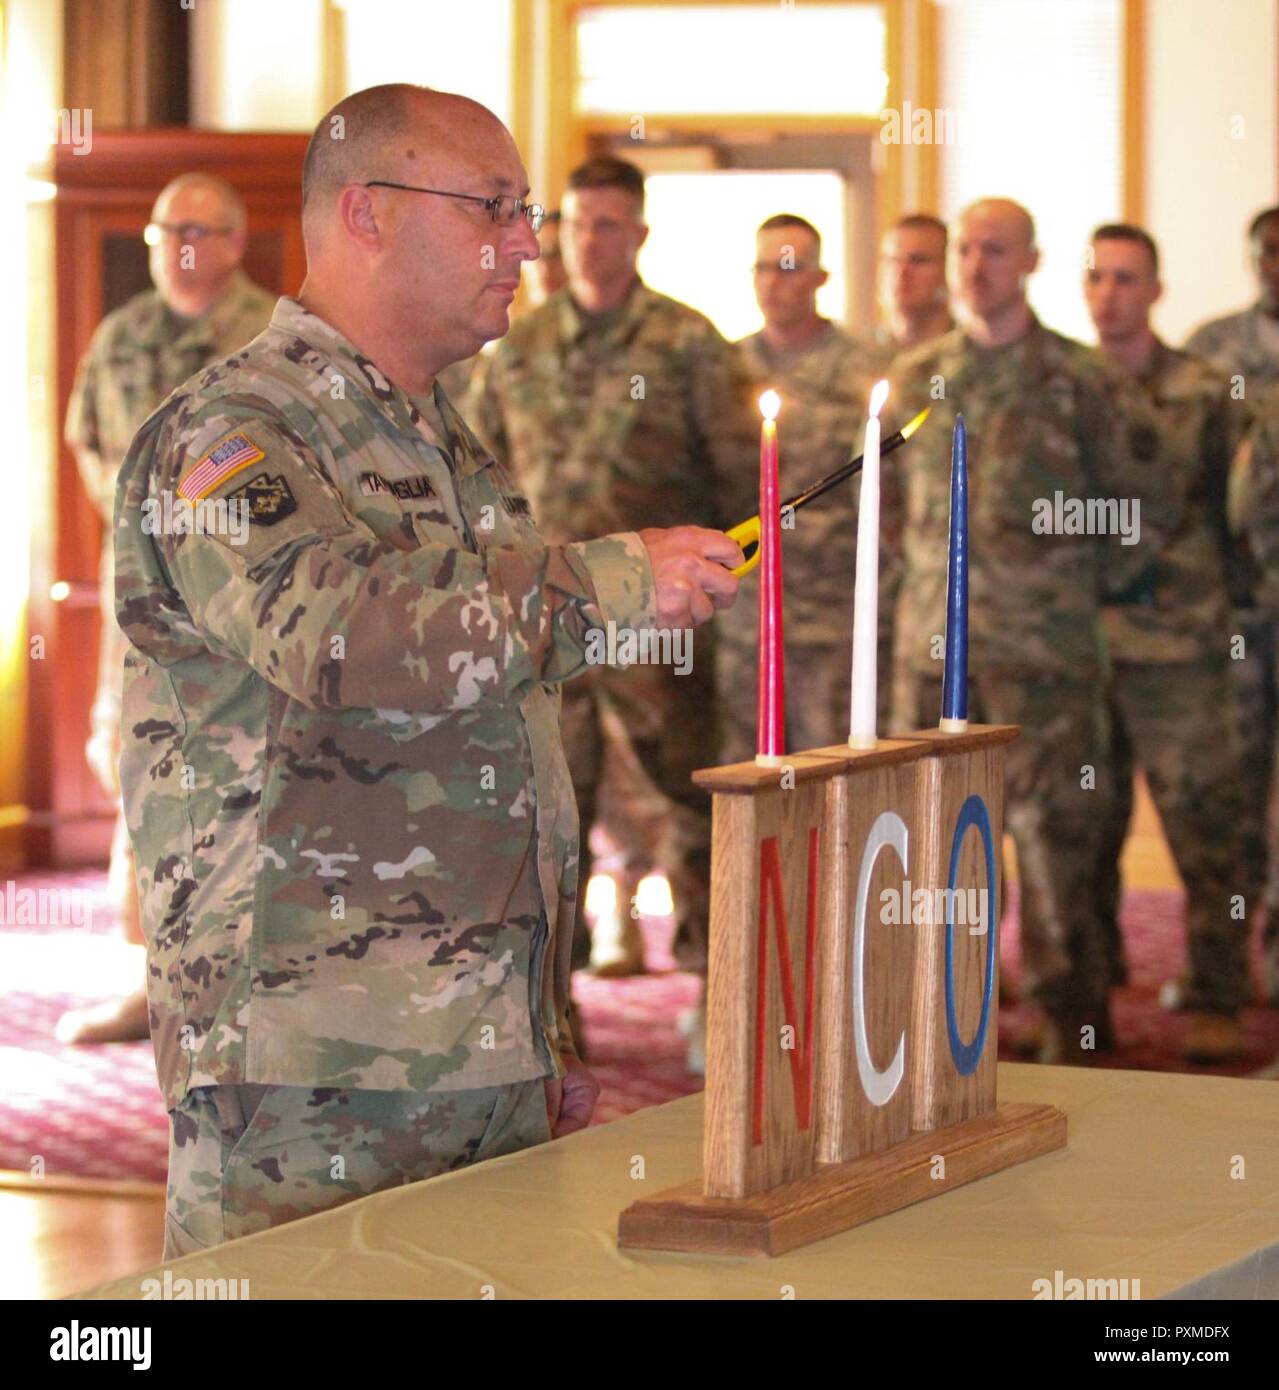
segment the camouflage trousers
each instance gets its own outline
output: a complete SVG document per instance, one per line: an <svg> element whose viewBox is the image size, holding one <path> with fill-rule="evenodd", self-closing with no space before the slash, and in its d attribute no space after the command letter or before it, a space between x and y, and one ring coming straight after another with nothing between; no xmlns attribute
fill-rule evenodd
<svg viewBox="0 0 1279 1390"><path fill-rule="evenodd" d="M1249 904L1260 896L1265 916L1262 943L1262 963L1265 991L1272 1002L1279 1004L1279 788L1276 784L1279 738L1279 620L1254 609L1232 610L1232 631L1245 639L1243 659L1229 661L1227 671L1232 692L1242 758L1240 767L1241 811L1241 851Z"/></svg>
<svg viewBox="0 0 1279 1390"><path fill-rule="evenodd" d="M1016 847L1020 887L1020 929L1023 993L1055 1017L1089 1015L1102 1008L1109 989L1109 962L1098 918L1094 877L1101 825L1107 823L1113 794L1106 752L1106 713L1099 687L1076 682L1024 678L985 672L969 679L969 717L976 722L1020 725L1022 734L1007 749L1004 824ZM893 731L903 733L922 727L935 727L941 706L941 679L899 668L894 684Z"/></svg>
<svg viewBox="0 0 1279 1390"><path fill-rule="evenodd" d="M586 888L595 864L589 834L600 815L609 740L622 739L643 776L660 797L666 813L654 847L651 829L652 801L640 794L611 798L607 829L622 851L622 884L632 886L649 867L660 867L669 881L674 906L676 958L684 969L705 972L707 961L711 829L709 796L692 784L693 771L717 763L719 734L713 687L713 656L700 634L691 669L685 676L668 667L597 668L562 688L562 737L578 806L581 829L581 857L574 948L575 962L590 954L584 914Z"/></svg>
<svg viewBox="0 0 1279 1390"><path fill-rule="evenodd" d="M1123 952L1119 926L1120 858L1132 812L1134 763L1143 769L1186 892L1186 925L1189 961L1187 1007L1233 1015L1250 999L1247 962L1249 887L1240 853L1240 763L1227 672L1221 665L1132 663L1116 662L1109 685L1111 757L1115 793L1102 835L1096 877L1099 917L1116 979Z"/></svg>
<svg viewBox="0 0 1279 1390"><path fill-rule="evenodd" d="M195 1087L171 1113L164 1257L166 1261L320 1212L381 1190L430 1177L550 1140L544 1081L538 1080L492 1088L432 1093L254 1085Z"/></svg>

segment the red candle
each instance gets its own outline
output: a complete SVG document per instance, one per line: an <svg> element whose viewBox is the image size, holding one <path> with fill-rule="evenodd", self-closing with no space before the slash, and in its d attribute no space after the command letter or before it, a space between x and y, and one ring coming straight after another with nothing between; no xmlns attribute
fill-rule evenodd
<svg viewBox="0 0 1279 1390"><path fill-rule="evenodd" d="M757 696L757 766L781 766L784 747L784 675L780 508L777 420L781 402L777 392L768 390L761 396L759 406L764 417L761 434L759 522L760 528L759 658Z"/></svg>

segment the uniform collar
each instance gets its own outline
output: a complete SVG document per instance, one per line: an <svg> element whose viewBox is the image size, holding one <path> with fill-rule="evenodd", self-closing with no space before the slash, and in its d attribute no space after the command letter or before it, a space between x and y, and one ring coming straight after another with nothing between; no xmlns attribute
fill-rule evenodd
<svg viewBox="0 0 1279 1390"><path fill-rule="evenodd" d="M607 340L624 341L630 338L659 296L647 287L637 275L627 296L620 307L621 313L602 336ZM561 342L568 344L574 343L591 330L591 316L583 312L574 299L569 288L565 287L556 293L548 303L554 305Z"/></svg>
<svg viewBox="0 0 1279 1390"><path fill-rule="evenodd" d="M159 293L155 291L155 312L150 326L157 341L165 341L180 351L191 350L214 351L226 340L242 308L245 295L252 287L252 283L241 269L236 267L219 297L201 314L189 319L166 305ZM164 330L166 321L175 320L182 325L174 336Z"/></svg>
<svg viewBox="0 0 1279 1390"><path fill-rule="evenodd" d="M369 399L374 409L400 433L416 434L442 450L451 460L459 476L476 472L492 461L462 422L438 383L433 396L449 438L441 440L431 418L423 416L406 391L389 380L379 368L335 327L290 296L280 298L271 318L271 328L295 340L302 348L328 358L327 362L305 364L327 380L331 369ZM301 356L295 352L290 360L302 362Z"/></svg>

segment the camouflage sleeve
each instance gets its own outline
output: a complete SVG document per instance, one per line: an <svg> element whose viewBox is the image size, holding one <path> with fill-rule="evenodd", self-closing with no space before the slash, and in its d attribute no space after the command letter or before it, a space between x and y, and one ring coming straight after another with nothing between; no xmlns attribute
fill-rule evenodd
<svg viewBox="0 0 1279 1390"><path fill-rule="evenodd" d="M1103 593L1114 598L1133 588L1154 564L1175 529L1177 520L1174 490L1165 486L1160 474L1160 432L1158 415L1136 386L1108 371L1080 376L1076 399L1079 446L1098 496L1132 502L1136 525L1129 531L1114 527L1103 536Z"/></svg>
<svg viewBox="0 0 1279 1390"><path fill-rule="evenodd" d="M501 389L504 371L499 349L495 352L481 354L477 357L463 405L460 412L468 425L486 448L505 465L512 466L508 451L508 442L504 425Z"/></svg>
<svg viewBox="0 0 1279 1390"><path fill-rule="evenodd" d="M1258 601L1270 614L1279 610L1279 416L1258 420L1241 451L1241 461L1245 470L1245 480L1242 489L1246 502L1246 534L1249 546L1259 570Z"/></svg>
<svg viewBox="0 0 1279 1390"><path fill-rule="evenodd" d="M310 708L390 708L439 713L520 701L532 684L558 680L585 668L585 632L612 617L620 626L652 626L657 621L651 568L639 536L616 536L574 547L499 546L477 553L440 541L404 551L383 541L349 512L304 442L281 423L262 417L228 416L221 400L216 411L176 428L158 421L134 441L125 473L151 481L130 486L120 505L120 521L135 531L130 547L153 546L200 634L250 665L264 678ZM251 474L269 479L275 504L268 519L253 513L247 525L222 525L207 503L228 502ZM185 498L202 497L215 529L201 533L163 525L166 503L175 517ZM122 628L146 619L129 609L135 598L126 578L116 602ZM154 450L150 468L134 468L133 454ZM228 459L239 464L231 474L215 473Z"/></svg>
<svg viewBox="0 0 1279 1390"><path fill-rule="evenodd" d="M114 469L102 459L102 444L96 410L96 402L102 334L100 328L78 365L68 405L64 431L65 441L72 450L84 488L104 519L110 516L114 493Z"/></svg>
<svg viewBox="0 0 1279 1390"><path fill-rule="evenodd" d="M709 459L714 475L713 494L717 525L726 529L755 515L758 511L760 415L752 400L752 385L740 355L712 328L699 341L691 357L688 384L689 420L694 456Z"/></svg>

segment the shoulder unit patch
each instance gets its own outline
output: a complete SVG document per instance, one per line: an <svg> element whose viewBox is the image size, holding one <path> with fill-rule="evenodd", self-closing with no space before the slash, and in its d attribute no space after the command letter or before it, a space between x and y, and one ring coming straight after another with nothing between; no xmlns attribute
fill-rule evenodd
<svg viewBox="0 0 1279 1390"><path fill-rule="evenodd" d="M246 504L249 520L254 525L270 527L293 515L298 509L296 500L285 478L281 475L271 476L263 472L226 495L227 501L239 501Z"/></svg>

